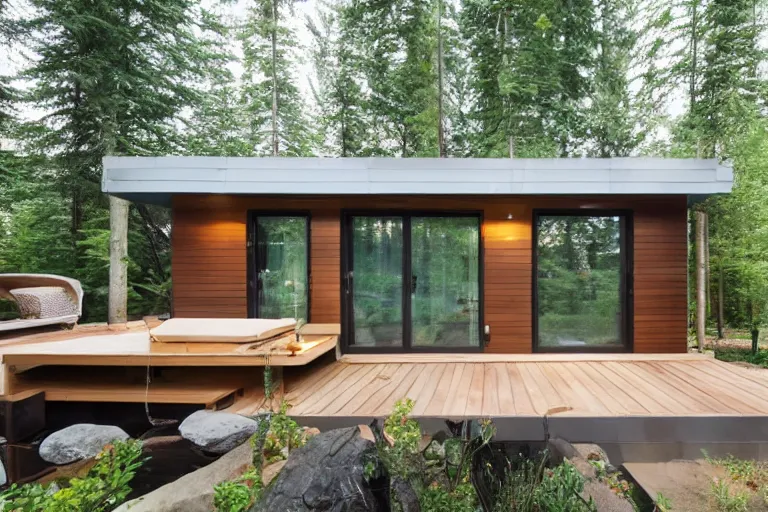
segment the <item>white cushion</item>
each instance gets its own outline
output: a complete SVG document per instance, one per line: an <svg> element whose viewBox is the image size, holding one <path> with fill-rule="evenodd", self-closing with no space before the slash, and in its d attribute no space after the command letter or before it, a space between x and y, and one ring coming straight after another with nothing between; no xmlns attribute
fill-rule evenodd
<svg viewBox="0 0 768 512"><path fill-rule="evenodd" d="M154 341L163 342L211 342L234 343L248 343L267 339L295 330L296 320L292 318L278 319L226 319L218 318L214 319L198 318L173 318L150 330L150 335Z"/></svg>

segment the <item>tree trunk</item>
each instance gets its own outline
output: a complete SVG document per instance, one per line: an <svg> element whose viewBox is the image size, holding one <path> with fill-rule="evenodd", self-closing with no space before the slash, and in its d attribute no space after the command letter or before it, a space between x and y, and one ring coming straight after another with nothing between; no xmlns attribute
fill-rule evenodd
<svg viewBox="0 0 768 512"><path fill-rule="evenodd" d="M271 34L272 58L272 147L273 156L278 156L279 150L279 144L277 123L278 105L277 76L276 64L277 56L277 0L272 0L271 4L272 12L272 20L273 24Z"/></svg>
<svg viewBox="0 0 768 512"><path fill-rule="evenodd" d="M759 329L758 329L754 327L751 330L751 338L752 344L751 351L752 349L752 354L757 354L758 352Z"/></svg>
<svg viewBox="0 0 768 512"><path fill-rule="evenodd" d="M439 157L446 158L446 151L444 127L443 97L444 93L443 88L443 49L442 26L442 0L438 0L437 5L437 26L438 48L437 64L438 68L438 135Z"/></svg>
<svg viewBox="0 0 768 512"><path fill-rule="evenodd" d="M698 0L694 0L691 4L692 11L691 16L691 62L689 90L690 111L694 114L696 102L696 78L697 68L698 34Z"/></svg>
<svg viewBox="0 0 768 512"><path fill-rule="evenodd" d="M706 290L705 288L707 303L706 301L707 309L707 318L713 318L714 314L711 279L711 267L710 248L709 223L708 214L705 213L704 219L705 223L704 238L705 236L705 282Z"/></svg>
<svg viewBox="0 0 768 512"><path fill-rule="evenodd" d="M108 324L119 324L127 322L127 263L128 241L128 218L129 202L111 195L109 199L110 213L110 262L108 308Z"/></svg>
<svg viewBox="0 0 768 512"><path fill-rule="evenodd" d="M704 349L706 322L706 280L705 243L706 239L705 232L706 226L705 213L701 211L696 211L696 313L696 332L698 349L701 353Z"/></svg>
<svg viewBox="0 0 768 512"><path fill-rule="evenodd" d="M717 336L719 340L724 338L724 274L722 266L722 261L718 268L718 289L717 312Z"/></svg>

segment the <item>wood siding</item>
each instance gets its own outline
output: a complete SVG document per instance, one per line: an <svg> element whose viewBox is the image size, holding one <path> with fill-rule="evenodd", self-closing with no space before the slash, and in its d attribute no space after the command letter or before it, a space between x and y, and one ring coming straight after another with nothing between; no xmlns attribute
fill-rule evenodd
<svg viewBox="0 0 768 512"><path fill-rule="evenodd" d="M359 209L482 210L484 214L484 323L491 327L491 342L484 351L495 353L529 353L532 349L532 213L534 208L628 209L633 211L634 247L634 352L682 352L686 351L687 273L686 200L684 196L659 196L567 197L563 196L489 197L404 196L296 198L210 195L176 197L173 204L172 261L174 315L180 317L245 317L247 308L246 220L248 210L307 210L311 212L311 321L315 323L340 323L341 213L342 208Z"/></svg>

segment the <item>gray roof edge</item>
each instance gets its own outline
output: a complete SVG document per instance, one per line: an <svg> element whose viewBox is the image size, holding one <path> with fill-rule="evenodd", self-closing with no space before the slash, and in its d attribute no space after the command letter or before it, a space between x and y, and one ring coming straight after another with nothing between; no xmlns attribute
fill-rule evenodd
<svg viewBox="0 0 768 512"><path fill-rule="evenodd" d="M152 195L195 194L245 194L314 195L439 194L457 195L538 194L720 194L730 192L733 182L733 169L729 162L720 163L717 159L677 159L636 157L599 159L414 158L218 157L165 156L161 157L105 157L103 161L102 191L116 195L146 198Z"/></svg>

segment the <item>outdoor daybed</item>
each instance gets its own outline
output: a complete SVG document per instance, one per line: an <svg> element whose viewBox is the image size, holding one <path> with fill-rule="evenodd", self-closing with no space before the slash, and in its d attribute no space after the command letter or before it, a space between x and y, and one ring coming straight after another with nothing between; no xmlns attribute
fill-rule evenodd
<svg viewBox="0 0 768 512"><path fill-rule="evenodd" d="M79 281L62 276L46 274L17 274L0 274L0 298L11 300L17 304L20 312L20 319L0 321L0 332L51 325L65 325L72 326L77 322L82 313L83 290Z"/></svg>

